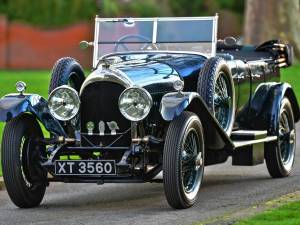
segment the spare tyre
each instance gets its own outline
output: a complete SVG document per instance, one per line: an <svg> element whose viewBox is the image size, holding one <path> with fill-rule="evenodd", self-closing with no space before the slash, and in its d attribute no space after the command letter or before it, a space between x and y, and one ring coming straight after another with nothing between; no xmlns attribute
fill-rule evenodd
<svg viewBox="0 0 300 225"><path fill-rule="evenodd" d="M229 137L230 136L233 126L235 114L235 96L234 85L231 72L224 59L220 57L212 57L205 62L199 74L197 86L197 91L207 105L209 109Z"/></svg>
<svg viewBox="0 0 300 225"><path fill-rule="evenodd" d="M68 57L63 57L56 62L52 70L51 79L49 87L49 94L56 88L63 85L67 85L73 88L79 93L81 86L85 79L85 77L84 72L81 66L74 58Z"/></svg>

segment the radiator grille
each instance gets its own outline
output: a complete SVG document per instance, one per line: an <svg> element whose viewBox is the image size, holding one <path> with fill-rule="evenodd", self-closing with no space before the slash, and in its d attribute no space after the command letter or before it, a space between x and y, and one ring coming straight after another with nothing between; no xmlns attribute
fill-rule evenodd
<svg viewBox="0 0 300 225"><path fill-rule="evenodd" d="M126 88L121 85L116 83L104 81L100 82L100 81L88 85L83 91L81 95L81 133L88 133L86 126L87 122L91 121L96 125L93 131L94 135L82 135L82 146L90 146L92 142L92 144L98 146L107 146L114 142L120 135L107 135L103 136L97 135L99 132L98 125L100 121L105 121L105 133L110 134L110 130L107 123L113 121L117 122L119 128L118 133L122 133L130 128L130 121L129 121L123 117L119 110L118 104L118 100L121 93ZM130 131L111 146L119 146L126 147L130 145Z"/></svg>

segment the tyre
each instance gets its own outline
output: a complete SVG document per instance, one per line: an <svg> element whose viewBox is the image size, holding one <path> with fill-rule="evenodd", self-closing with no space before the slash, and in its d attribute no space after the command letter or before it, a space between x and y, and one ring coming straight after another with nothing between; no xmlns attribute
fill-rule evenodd
<svg viewBox="0 0 300 225"><path fill-rule="evenodd" d="M211 112L215 117L228 136L230 136L233 126L235 114L235 94L233 81L231 73L224 59L219 57L213 57L208 59L201 70L199 74L197 86L197 91L202 98L206 103L208 107Z"/></svg>
<svg viewBox="0 0 300 225"><path fill-rule="evenodd" d="M39 163L41 160L41 152L45 153L45 147L37 145L37 138L42 138L43 135L39 125L35 118L29 114L22 114L22 115L13 119L7 123L4 129L1 149L3 177L8 194L15 205L21 208L29 208L37 206L40 204L44 196L47 184L47 172L40 167Z"/></svg>
<svg viewBox="0 0 300 225"><path fill-rule="evenodd" d="M49 87L49 94L56 88L63 85L68 85L74 88L78 93L80 90L81 86L85 79L84 72L82 68L78 62L74 59L70 57L66 57L59 59L55 64L52 70L51 79Z"/></svg>
<svg viewBox="0 0 300 225"><path fill-rule="evenodd" d="M166 198L170 206L177 209L184 209L193 206L193 205L197 199L198 194L202 181L204 170L204 144L203 129L200 120L194 113L188 112L184 112L172 122L171 122L167 132L163 155L163 181Z"/></svg>
<svg viewBox="0 0 300 225"><path fill-rule="evenodd" d="M268 143L265 144L265 158L268 171L270 175L274 178L279 178L289 176L292 171L293 166L295 157L296 141L296 134L295 125L292 107L290 101L286 97L281 101L281 105L279 115L279 120L276 129L277 141Z"/></svg>

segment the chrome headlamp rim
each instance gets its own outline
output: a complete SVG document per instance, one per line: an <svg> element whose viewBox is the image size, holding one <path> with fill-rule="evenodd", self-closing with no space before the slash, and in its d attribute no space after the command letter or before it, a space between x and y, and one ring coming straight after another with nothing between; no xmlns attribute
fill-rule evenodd
<svg viewBox="0 0 300 225"><path fill-rule="evenodd" d="M183 91L184 87L184 80L179 79L179 80L174 81L173 86L173 88L177 91Z"/></svg>
<svg viewBox="0 0 300 225"><path fill-rule="evenodd" d="M79 95L77 91L73 88L67 85L63 85L58 87L54 89L53 89L49 95L48 100L48 108L50 112L51 115L58 120L63 121L69 121L71 120L78 115L80 109L80 105L81 103ZM67 89L72 91L75 95L78 102L79 106L76 111L71 117L65 118L58 116L54 113L52 111L49 105L50 100L58 89L59 90L61 89Z"/></svg>
<svg viewBox="0 0 300 225"><path fill-rule="evenodd" d="M146 118L149 114L153 105L153 102L151 94L144 88L136 86L132 86L127 88L120 94L118 101L118 103L119 109L122 115L127 119L133 122L137 122L141 121ZM121 97L128 91L133 89L136 89L145 93L147 97L150 102L149 109L143 116L143 117L136 119L131 118L133 117L128 117L128 115L124 114L120 108L120 105Z"/></svg>

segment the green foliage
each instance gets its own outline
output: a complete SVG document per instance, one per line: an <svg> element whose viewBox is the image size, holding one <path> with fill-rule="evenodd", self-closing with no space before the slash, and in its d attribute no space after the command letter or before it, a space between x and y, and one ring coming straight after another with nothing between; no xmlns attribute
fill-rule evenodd
<svg viewBox="0 0 300 225"><path fill-rule="evenodd" d="M110 0L103 0L102 4L100 6L100 12L99 16L102 17L114 17L118 15L120 11L120 6L116 1Z"/></svg>
<svg viewBox="0 0 300 225"><path fill-rule="evenodd" d="M189 1L183 0L169 0L171 8L175 15L182 16L197 16L205 14L204 10L200 10L203 8L203 0L193 0Z"/></svg>
<svg viewBox="0 0 300 225"><path fill-rule="evenodd" d="M66 25L85 20L91 21L97 13L98 14L103 17L132 16L148 17L161 15L159 7L154 0L147 1L137 0L128 2L117 0L42 0L44 1L36 0L0 0L0 13L6 14L11 21L20 21L43 27L54 27Z"/></svg>
<svg viewBox="0 0 300 225"><path fill-rule="evenodd" d="M152 2L152 3L149 1L143 1L139 0L141 1L134 1L131 5L127 5L127 9L126 11L126 7L124 11L126 12L127 10L131 15L134 15L142 17L146 17L161 16L162 14L160 8L159 10L159 5L156 4Z"/></svg>
<svg viewBox="0 0 300 225"><path fill-rule="evenodd" d="M10 20L21 21L25 21L30 24L37 25L44 27L52 27L65 25L84 20L89 20L93 18L96 13L96 0L58 0L60 1L46 0L41 1L39 0L0 0L0 12L6 14Z"/></svg>
<svg viewBox="0 0 300 225"><path fill-rule="evenodd" d="M163 0L132 0L130 1L120 0L40 0L0 0L0 13L6 14L10 20L21 21L31 24L44 27L55 27L70 24L84 20L91 21L97 13L100 17L125 17L130 16L135 17L168 16L193 16L212 15L225 9L233 12L238 15L242 16L244 9L244 1L240 0Z"/></svg>
<svg viewBox="0 0 300 225"><path fill-rule="evenodd" d="M0 13L6 14L10 21L20 21L43 27L54 27L66 25L85 20L91 21L97 13L102 17L132 16L149 17L162 15L162 11L156 0L150 0L146 1L140 0L136 0L128 2L117 0L42 0L44 1L36 0L0 0Z"/></svg>
<svg viewBox="0 0 300 225"><path fill-rule="evenodd" d="M142 0L135 0L130 2L120 3L120 1L114 0L102 0L102 4L100 6L100 16L110 17L114 17L123 16L123 17L130 16L135 16L146 17L157 16L162 15L162 12L158 5L156 1L150 0L146 1Z"/></svg>
<svg viewBox="0 0 300 225"><path fill-rule="evenodd" d="M193 16L212 15L221 10L227 10L231 11L236 14L241 15L243 14L244 10L244 2L246 1L238 0L213 0L215 1L207 0L189 0L191 1L183 0L169 0L170 6L175 15L182 16Z"/></svg>

